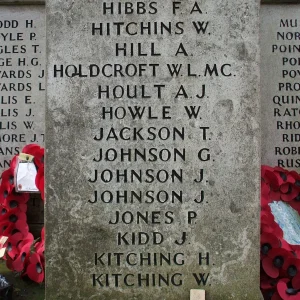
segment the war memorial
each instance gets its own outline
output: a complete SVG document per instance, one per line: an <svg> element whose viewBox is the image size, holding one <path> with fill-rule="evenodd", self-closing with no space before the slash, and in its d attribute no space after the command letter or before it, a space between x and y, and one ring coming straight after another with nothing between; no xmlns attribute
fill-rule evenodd
<svg viewBox="0 0 300 300"><path fill-rule="evenodd" d="M268 246L296 254L297 244L292 244L275 210L280 207L270 206L290 248L276 247L270 242L264 242L267 230L261 213L267 189L272 201L276 199L272 177L279 181L279 198L296 210L300 194L300 81L300 34L300 1L211 0L157 1L49 0L45 2L33 0L0 0L0 171L11 167L13 156L20 155L26 145L35 144L45 148L45 155L39 161L38 170L45 170L42 180L45 187L45 254L36 264L37 281L45 281L45 300L85 299L114 300L213 300L300 299L300 281L297 276L297 263L277 265L279 254L271 258ZM28 257L29 267L23 274L30 276L31 264L35 259ZM17 254L12 260L17 270ZM265 287L273 280L273 286Z"/></svg>

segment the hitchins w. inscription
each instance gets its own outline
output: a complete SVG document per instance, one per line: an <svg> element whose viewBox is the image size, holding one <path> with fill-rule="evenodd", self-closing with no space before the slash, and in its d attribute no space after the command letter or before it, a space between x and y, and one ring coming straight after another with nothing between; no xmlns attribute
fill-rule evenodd
<svg viewBox="0 0 300 300"><path fill-rule="evenodd" d="M83 3L79 0L71 2L51 0L47 4L48 26L47 153L47 258L47 299L189 299L189 289L207 289L208 299L260 299L259 284L259 198L259 194L258 47L258 2L248 1L213 2L209 1L90 1Z"/></svg>

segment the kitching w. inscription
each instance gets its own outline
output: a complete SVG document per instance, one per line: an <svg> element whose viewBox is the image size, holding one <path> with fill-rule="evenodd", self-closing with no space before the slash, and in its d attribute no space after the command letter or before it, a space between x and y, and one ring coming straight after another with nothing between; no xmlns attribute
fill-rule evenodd
<svg viewBox="0 0 300 300"><path fill-rule="evenodd" d="M121 266L126 265L134 267L138 266L144 269L148 267L162 267L166 269L169 267L184 266L189 263L185 261L192 258L182 252L172 253L162 253L158 252L150 253L139 253L135 252L125 253L117 253L100 253L102 254L95 253L94 260L95 266L101 266L102 268L108 266ZM119 273L113 274L92 274L93 286L103 287L107 286L120 287L135 287L142 288L159 286L157 287L170 286L179 287L183 285L185 274L181 273L167 273L129 273L125 274ZM198 286L204 286L207 284L210 273L193 273L191 274L196 281ZM199 266L202 266L204 260L206 261L205 265L209 266L210 262L210 257L208 251L205 255L198 253L197 258Z"/></svg>
<svg viewBox="0 0 300 300"><path fill-rule="evenodd" d="M160 268L154 273L145 271L138 273L118 273L110 272L92 275L93 287L143 287L168 286L179 287L191 276L197 286L207 285L209 273L189 273L179 271L186 265L187 255L182 252L173 253L145 253L143 246L152 247L162 246L166 249L177 247L189 247L194 236L193 229L198 219L200 207L209 203L205 193L206 177L205 164L214 163L209 145L213 135L210 126L205 125L205 102L209 97L209 91L206 83L208 79L230 78L235 76L231 62L206 62L200 59L195 63L197 54L190 49L190 45L181 40L187 33L205 37L211 35L209 21L199 2L195 1L184 5L180 0L168 4L137 1L139 2L101 2L103 21L89 23L91 38L96 41L114 36L109 53L101 62L95 60L88 63L54 64L52 71L53 78L85 80L91 80L95 83L97 98L93 98L94 119L100 126L94 126L92 141L96 146L92 160L95 166L88 178L88 182L94 189L94 195L87 200L90 205L100 206L108 213L102 218L115 234L115 244L122 252L116 251L107 253L95 254L95 266L110 267L125 265L130 266L156 267ZM189 258L188 266L193 265L195 260L206 270L209 265L209 252L204 257L200 252ZM163 36L181 37L171 48L166 48ZM170 13L170 20L160 20L158 16L161 11L167 9ZM123 21L125 15L136 15L135 21ZM182 13L187 14L189 21L177 20ZM141 252L128 252L131 246L138 247ZM109 15L115 17L115 21L106 21ZM151 20L143 20L142 16L151 16ZM162 271L163 266L176 268ZM170 234L167 228L178 229ZM191 160L195 165L191 173ZM206 266L202 266L202 260L206 260ZM203 185L204 189L199 189L199 185Z"/></svg>

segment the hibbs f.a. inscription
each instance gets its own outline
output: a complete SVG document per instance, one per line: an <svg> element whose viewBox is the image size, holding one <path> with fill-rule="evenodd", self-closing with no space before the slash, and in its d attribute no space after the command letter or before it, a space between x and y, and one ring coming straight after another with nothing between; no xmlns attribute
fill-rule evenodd
<svg viewBox="0 0 300 300"><path fill-rule="evenodd" d="M188 299L191 288L204 288L210 291L212 299L224 299L230 295L235 299L259 299L258 284L258 256L251 249L257 247L258 239L257 225L249 220L258 218L258 180L245 179L254 176L258 163L258 151L257 42L257 3L229 4L224 7L211 2L189 1L128 1L124 2L98 1L83 3L76 1L71 5L59 0L48 2L49 26L48 94L47 113L48 161L57 161L47 169L49 201L47 211L48 244L47 297L58 299L66 297L80 299L94 298L105 299ZM65 278L63 285L59 274L71 268L72 279ZM240 265L252 267L247 275L240 271ZM253 286L243 286L250 276L255 279ZM80 278L82 284L76 289L73 283Z"/></svg>

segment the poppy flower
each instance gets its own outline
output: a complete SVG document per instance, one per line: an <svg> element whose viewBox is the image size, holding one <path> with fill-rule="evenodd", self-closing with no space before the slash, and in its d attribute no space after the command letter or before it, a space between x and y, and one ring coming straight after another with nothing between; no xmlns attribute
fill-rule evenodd
<svg viewBox="0 0 300 300"><path fill-rule="evenodd" d="M11 236L11 235L16 233L19 232L25 237L28 235L29 231L29 227L26 221L21 219L14 223L5 223L0 225L0 228L2 232L2 235Z"/></svg>
<svg viewBox="0 0 300 300"><path fill-rule="evenodd" d="M289 172L281 168L277 167L273 169L271 168L265 168L264 172L262 172L263 180L266 183L270 185L270 191L269 195L272 200L277 200L290 201L294 199L297 194L297 189L294 184L296 181L295 176ZM265 193L262 193L262 196L265 197Z"/></svg>
<svg viewBox="0 0 300 300"><path fill-rule="evenodd" d="M35 243L32 235L29 231L26 214L27 208L27 202L29 198L29 194L21 193L16 193L14 187L14 172L19 158L16 155L11 161L10 168L4 172L1 178L0 191L0 235L4 235L9 237L6 243L7 254L4 258L9 269L19 272L22 272L22 276L27 275L31 279L37 282L42 282L44 279L45 259L44 255L45 247L45 236L44 227L41 233L41 240ZM33 160L37 168L36 184L40 190L44 201L44 149L37 145L32 144L24 147L22 152L34 156ZM35 253L30 252L35 251Z"/></svg>
<svg viewBox="0 0 300 300"><path fill-rule="evenodd" d="M4 207L8 208L9 209L19 208L22 212L26 213L27 209L27 203L29 199L29 194L12 192L4 201Z"/></svg>
<svg viewBox="0 0 300 300"><path fill-rule="evenodd" d="M262 233L261 236L261 255L266 256L267 256L270 250L276 248L280 248L281 244L280 239L279 239L274 235L270 233Z"/></svg>
<svg viewBox="0 0 300 300"><path fill-rule="evenodd" d="M40 150L41 147L39 145L35 144L30 144L25 146L24 146L22 150L22 153L28 154L34 156L38 154Z"/></svg>
<svg viewBox="0 0 300 300"><path fill-rule="evenodd" d="M282 201L289 202L289 205L300 213L300 174L294 171L288 171L278 167L273 168L268 166L262 166L261 173L261 240L261 289L265 298L269 300L290 299L300 300L300 245L290 245L283 237L283 232L275 220L270 208L269 204L275 201Z"/></svg>
<svg viewBox="0 0 300 300"><path fill-rule="evenodd" d="M33 236L29 233L25 239L21 242L20 242L18 246L19 252L18 256L16 258L12 263L12 265L15 271L20 272L24 270L25 265L28 261L30 254L32 244L34 240Z"/></svg>
<svg viewBox="0 0 300 300"><path fill-rule="evenodd" d="M272 248L268 253L262 260L262 267L266 274L272 278L276 278L278 277L283 266L285 262L288 258L292 258L294 257L292 252L282 248Z"/></svg>
<svg viewBox="0 0 300 300"><path fill-rule="evenodd" d="M2 173L2 179L1 186L10 193L14 188L14 170L10 168Z"/></svg>
<svg viewBox="0 0 300 300"><path fill-rule="evenodd" d="M263 178L266 183L270 185L271 190L275 191L279 190L281 184L284 182L282 178L271 169L266 169L264 173Z"/></svg>
<svg viewBox="0 0 300 300"><path fill-rule="evenodd" d="M270 166L264 165L262 165L261 168L261 177L263 178L267 178L268 176L268 174L270 174L274 172L275 170L276 169Z"/></svg>
<svg viewBox="0 0 300 300"><path fill-rule="evenodd" d="M10 168L13 172L14 171L17 165L18 159L18 155L15 155L12 159L10 164Z"/></svg>
<svg viewBox="0 0 300 300"><path fill-rule="evenodd" d="M34 158L34 162L38 169L42 168L44 165L44 148L40 148L38 152L36 153Z"/></svg>
<svg viewBox="0 0 300 300"><path fill-rule="evenodd" d="M44 267L39 254L37 253L32 253L32 254L29 259L29 263L25 273L30 279L38 283L39 283L43 282L44 278Z"/></svg>
<svg viewBox="0 0 300 300"><path fill-rule="evenodd" d="M34 241L34 238L32 234L31 233L27 233L27 235L25 236L23 236L23 240L18 244L19 249L20 249L25 245L29 243L31 246Z"/></svg>
<svg viewBox="0 0 300 300"><path fill-rule="evenodd" d="M22 242L23 236L20 232L17 232L9 237L7 241L6 246L7 254L11 257L9 258L15 259L15 257L19 254L19 250L17 246L21 240Z"/></svg>
<svg viewBox="0 0 300 300"><path fill-rule="evenodd" d="M18 255L12 263L13 270L18 271L16 272L21 272L23 271L28 260L30 255L31 244L27 243L29 244L24 245L20 250L19 254Z"/></svg>
<svg viewBox="0 0 300 300"><path fill-rule="evenodd" d="M34 156L34 162L38 169L39 168L43 165L44 165L44 148L43 148L36 144L32 144L25 146L22 150L23 153L29 154L33 156Z"/></svg>
<svg viewBox="0 0 300 300"><path fill-rule="evenodd" d="M262 292L264 297L264 299L269 300L282 300L282 299L279 295L277 291L276 285L275 287L271 289L268 289L264 290L263 288Z"/></svg>
<svg viewBox="0 0 300 300"><path fill-rule="evenodd" d="M274 170L276 175L279 176L283 180L279 183L281 184L288 183L294 184L296 180L292 172L289 171L279 167L275 167Z"/></svg>
<svg viewBox="0 0 300 300"><path fill-rule="evenodd" d="M0 187L0 204L4 203L5 200L8 196L10 192L9 191L9 187L5 184L1 184Z"/></svg>
<svg viewBox="0 0 300 300"><path fill-rule="evenodd" d="M4 236L9 236L11 235L14 228L14 224L4 224L0 225L0 234Z"/></svg>
<svg viewBox="0 0 300 300"><path fill-rule="evenodd" d="M296 276L299 272L300 274L300 261L298 257L293 257L285 260L283 267L283 269L286 273L286 277L287 277L291 278Z"/></svg>
<svg viewBox="0 0 300 300"><path fill-rule="evenodd" d="M280 188L281 194L281 196L280 196L283 201L291 201L297 197L299 193L299 189L292 184L288 183L284 183Z"/></svg>
<svg viewBox="0 0 300 300"><path fill-rule="evenodd" d="M278 282L278 279L274 279L269 277L265 272L261 272L260 279L260 286L262 290L271 290L276 291L276 286Z"/></svg>
<svg viewBox="0 0 300 300"><path fill-rule="evenodd" d="M2 209L2 213L0 222L0 226L4 225L2 224L8 224L6 225L12 224L16 224L17 222L22 223L27 223L27 218L26 213L22 212L18 207L16 207L10 210L7 210L7 209L3 207Z"/></svg>
<svg viewBox="0 0 300 300"><path fill-rule="evenodd" d="M7 211L2 215L0 219L1 223L0 224L0 229L2 229L4 236L5 234L8 236L16 232L20 232L22 233L24 237L28 235L29 227L28 228L26 213L22 212L18 208L14 208L13 210ZM7 210L4 208L2 208L2 210Z"/></svg>
<svg viewBox="0 0 300 300"><path fill-rule="evenodd" d="M29 231L29 227L27 223L22 220L18 221L14 224L14 226L13 232L15 231L20 232L25 238L28 235Z"/></svg>
<svg viewBox="0 0 300 300"><path fill-rule="evenodd" d="M277 289L278 293L283 300L298 300L300 299L300 295L299 290L292 288L290 282L286 282L285 280L280 280L277 285Z"/></svg>

